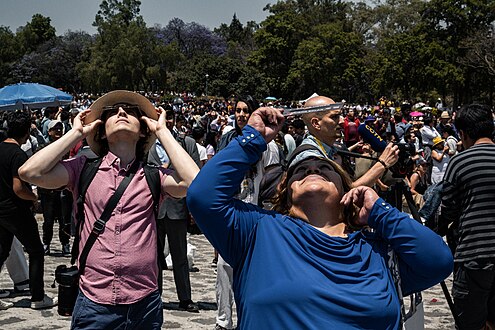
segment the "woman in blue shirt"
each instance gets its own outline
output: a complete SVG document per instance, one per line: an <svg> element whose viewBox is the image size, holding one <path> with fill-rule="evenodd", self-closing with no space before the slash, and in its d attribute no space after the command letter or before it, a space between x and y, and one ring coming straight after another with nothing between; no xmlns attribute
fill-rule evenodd
<svg viewBox="0 0 495 330"><path fill-rule="evenodd" d="M234 199L245 172L259 159L267 144L278 132L284 119L279 111L271 108L260 108L252 114L241 136L236 138L205 165L189 188L187 197L190 210L204 234L234 270L234 291L238 314L239 329L397 329L400 325L400 304L387 264L387 250L389 246L398 254L403 294L421 291L436 284L448 276L452 270L453 260L450 251L441 238L430 230L397 210L378 197L369 187L359 187L351 190L344 173L333 162L315 157L305 159L291 166L280 190L278 209L284 213L264 210L256 206Z"/></svg>

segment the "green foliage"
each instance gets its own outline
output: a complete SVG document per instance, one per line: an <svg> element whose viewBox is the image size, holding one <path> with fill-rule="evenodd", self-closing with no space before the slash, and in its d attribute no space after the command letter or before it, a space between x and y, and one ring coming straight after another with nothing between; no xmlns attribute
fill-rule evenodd
<svg viewBox="0 0 495 330"><path fill-rule="evenodd" d="M368 2L355 3L338 0L283 0L263 8L269 13L265 21L242 24L234 13L230 23L223 23L213 31L197 23L187 23L176 17L163 26L148 27L140 14L141 0L102 0L93 24L98 31L94 37L82 32L69 32L57 38L50 18L37 14L14 34L7 28L0 26L0 84L20 81L35 81L61 87L69 91L98 93L116 89L144 90L160 92L164 95L187 91L199 97L207 95L228 98L232 95L248 93L260 98L270 95L290 100L306 98L314 92L350 102L375 103L382 94L391 99L427 100L438 96L455 100L453 106L479 99L493 104L495 72L495 1L471 0L377 0L371 7Z"/></svg>

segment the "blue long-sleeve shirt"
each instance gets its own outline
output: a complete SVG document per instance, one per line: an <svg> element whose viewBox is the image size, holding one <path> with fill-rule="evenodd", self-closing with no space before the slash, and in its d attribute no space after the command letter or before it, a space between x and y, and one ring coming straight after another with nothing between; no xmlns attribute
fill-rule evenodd
<svg viewBox="0 0 495 330"><path fill-rule="evenodd" d="M254 205L245 203L233 198L245 173L267 147L264 138L253 128L246 125L242 135L233 140L228 147L211 159L202 169L190 187L187 196L189 208L199 226L207 238L234 270L234 282L233 286L238 313L238 325L240 329L350 329L354 328L397 329L400 323L400 304L387 264L387 246L391 246L400 258L400 272L404 294L423 290L436 284L449 275L453 267L453 259L449 249L438 235L379 199L374 205L368 222L373 231L363 231L351 233L346 238L329 236L301 220L262 209Z"/></svg>

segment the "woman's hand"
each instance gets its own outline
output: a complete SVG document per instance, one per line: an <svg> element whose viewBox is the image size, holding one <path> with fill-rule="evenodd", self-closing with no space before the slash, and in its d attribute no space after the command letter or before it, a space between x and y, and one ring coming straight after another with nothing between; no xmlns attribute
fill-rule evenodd
<svg viewBox="0 0 495 330"><path fill-rule="evenodd" d="M103 122L99 119L97 119L92 122L88 124L85 124L85 120L87 116L91 111L90 109L87 109L78 114L74 119L72 126L72 129L79 132L81 135L82 133L82 138L85 138Z"/></svg>
<svg viewBox="0 0 495 330"><path fill-rule="evenodd" d="M368 225L368 218L375 203L379 197L375 191L372 188L364 186L360 186L352 189L348 192L342 197L341 202L344 206L348 206L353 204L360 209L358 215L357 224L363 226Z"/></svg>
<svg viewBox="0 0 495 330"><path fill-rule="evenodd" d="M280 130L285 120L281 110L267 107L261 107L252 113L249 119L247 124L251 126L257 130L264 138L267 143L274 139L277 134Z"/></svg>

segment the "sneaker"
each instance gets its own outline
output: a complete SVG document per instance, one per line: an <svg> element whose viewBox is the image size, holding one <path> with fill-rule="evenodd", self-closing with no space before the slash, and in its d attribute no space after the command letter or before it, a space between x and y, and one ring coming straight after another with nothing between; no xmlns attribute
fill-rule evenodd
<svg viewBox="0 0 495 330"><path fill-rule="evenodd" d="M217 267L217 265L218 259L216 258L214 258L211 263L211 267Z"/></svg>
<svg viewBox="0 0 495 330"><path fill-rule="evenodd" d="M2 289L0 289L0 298L5 298L10 296L10 291Z"/></svg>
<svg viewBox="0 0 495 330"><path fill-rule="evenodd" d="M43 247L44 245L44 254L46 255L50 255L50 245L45 245L44 243Z"/></svg>
<svg viewBox="0 0 495 330"><path fill-rule="evenodd" d="M1 301L0 299L0 310L5 310L9 308L14 306L14 304L10 302Z"/></svg>
<svg viewBox="0 0 495 330"><path fill-rule="evenodd" d="M14 287L14 293L25 293L30 291L29 280L26 280L15 284Z"/></svg>
<svg viewBox="0 0 495 330"><path fill-rule="evenodd" d="M53 298L48 297L45 293L43 300L39 301L32 301L31 304L31 308L34 309L39 309L50 308L56 306L58 303L58 299L57 297Z"/></svg>
<svg viewBox="0 0 495 330"><path fill-rule="evenodd" d="M62 252L63 256L71 256L71 253L70 244L64 244L62 247Z"/></svg>
<svg viewBox="0 0 495 330"><path fill-rule="evenodd" d="M181 310L194 313L199 313L199 309L198 305L191 300L183 300L185 301L180 301L179 306L179 310Z"/></svg>

